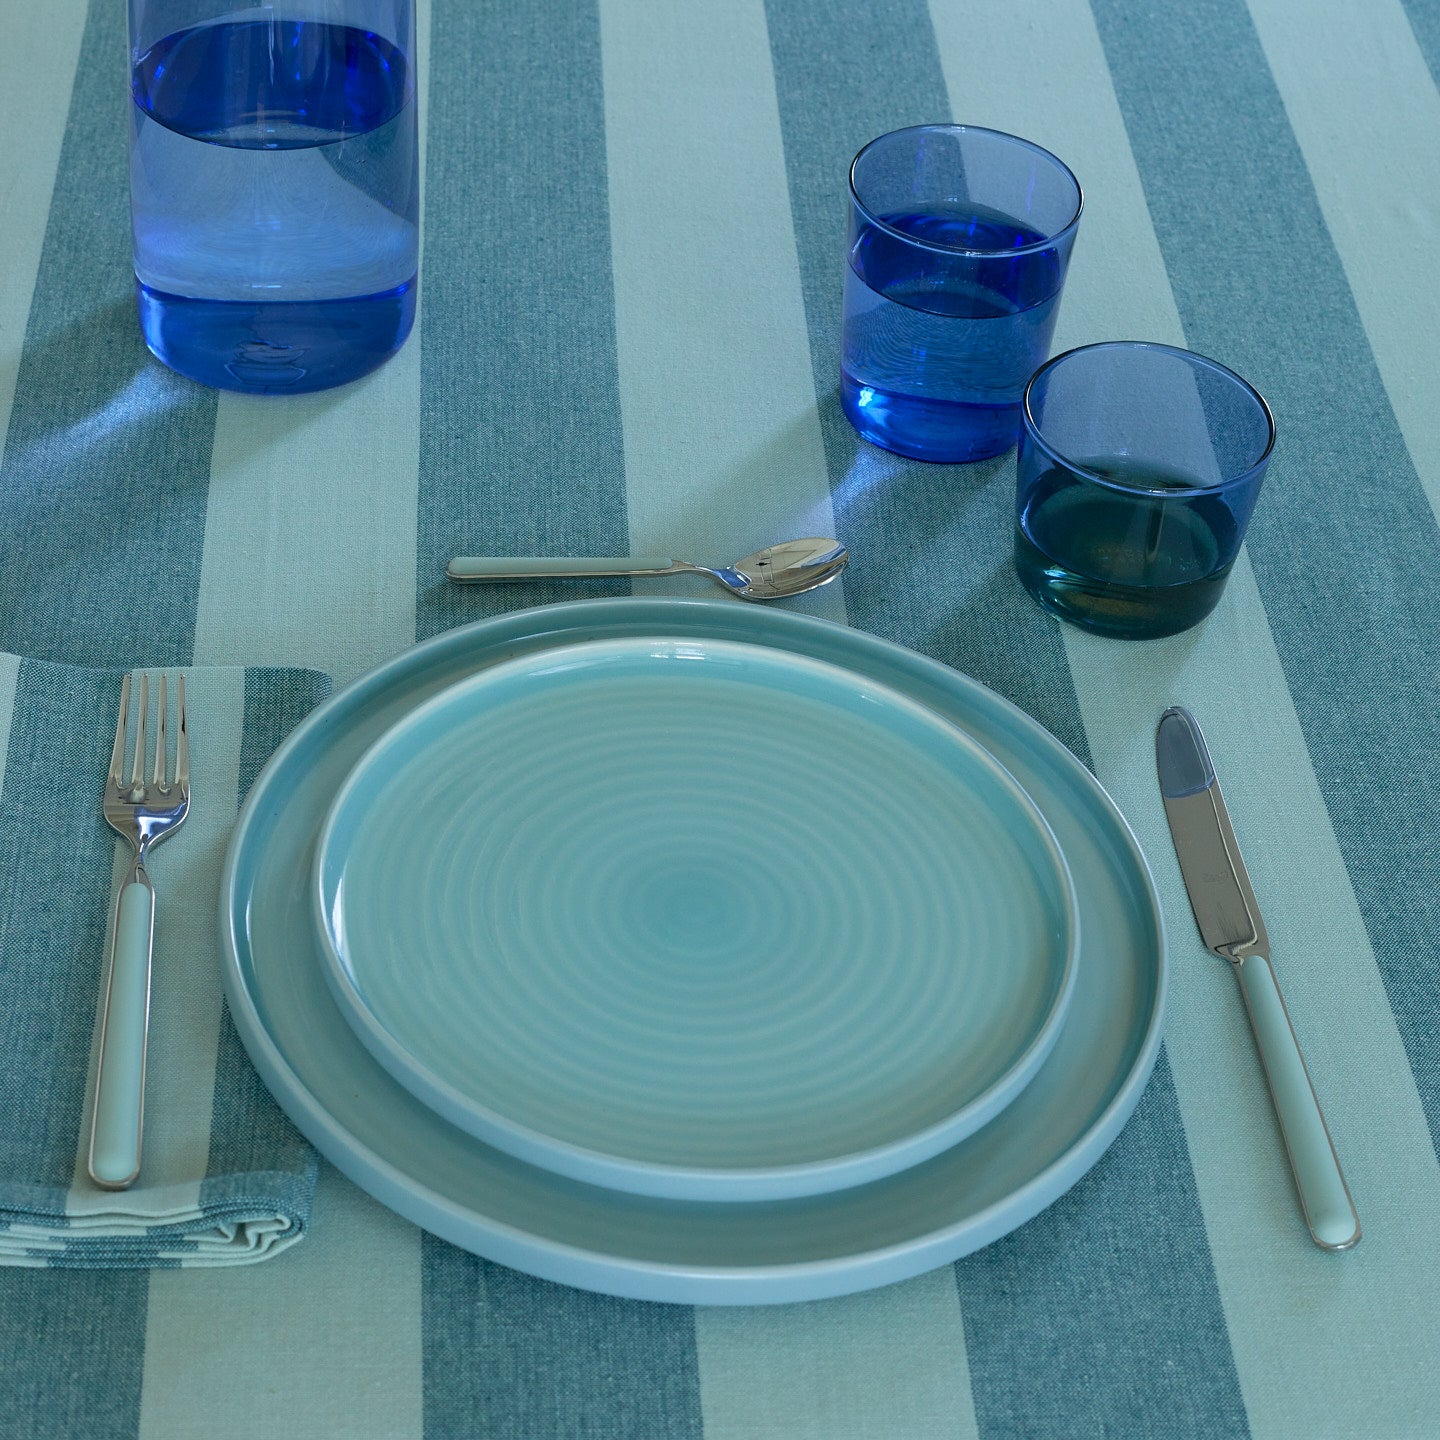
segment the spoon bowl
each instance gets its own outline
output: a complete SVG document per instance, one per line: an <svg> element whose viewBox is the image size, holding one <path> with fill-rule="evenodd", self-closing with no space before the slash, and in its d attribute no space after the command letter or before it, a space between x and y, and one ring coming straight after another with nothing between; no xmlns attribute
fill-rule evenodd
<svg viewBox="0 0 1440 1440"><path fill-rule="evenodd" d="M724 568L688 567L711 575L733 593L745 599L760 601L782 598L807 592L833 581L848 565L849 551L836 540L825 538L805 538L771 545Z"/></svg>

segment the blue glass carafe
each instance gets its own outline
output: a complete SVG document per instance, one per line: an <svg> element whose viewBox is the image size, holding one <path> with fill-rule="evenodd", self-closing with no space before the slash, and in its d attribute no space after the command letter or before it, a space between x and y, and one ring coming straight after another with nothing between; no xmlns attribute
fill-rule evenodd
<svg viewBox="0 0 1440 1440"><path fill-rule="evenodd" d="M337 386L377 368L404 343L414 320L418 258L418 168L412 0L290 0L274 6L236 9L214 0L129 0L131 79L130 176L137 298L141 330L151 351L170 367L206 385L259 394L295 394Z"/></svg>

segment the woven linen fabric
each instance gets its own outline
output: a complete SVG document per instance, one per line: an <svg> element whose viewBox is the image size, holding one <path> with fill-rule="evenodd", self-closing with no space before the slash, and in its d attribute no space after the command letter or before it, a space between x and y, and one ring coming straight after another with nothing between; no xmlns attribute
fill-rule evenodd
<svg viewBox="0 0 1440 1440"><path fill-rule="evenodd" d="M6 736L0 805L0 1262L23 1266L136 1268L241 1264L273 1256L303 1238L318 1170L314 1153L274 1105L240 1047L222 1000L214 918L224 846L242 793L265 756L328 690L327 678L315 671L202 668L185 671L191 747L191 811L185 823L146 860L157 894L141 1174L129 1189L113 1193L94 1186L86 1172L95 1061L114 888L132 853L102 820L99 802L117 712L121 672L0 657L0 737Z"/></svg>
<svg viewBox="0 0 1440 1440"><path fill-rule="evenodd" d="M1440 861L1440 522L1440 2L1431 0L596 0L419 0L415 68L423 163L420 316L405 348L365 380L314 396L256 398L195 387L147 355L135 318L127 194L126 8L110 0L8 6L0 78L0 649L73 665L317 666L343 682L444 628L523 605L604 593L712 594L704 579L452 588L442 577L451 555L660 553L721 564L787 536L836 534L854 556L840 582L783 605L899 641L983 681L1040 721L1090 767L1121 807L1152 867L1167 922L1171 979L1163 1053L1137 1111L1096 1166L1054 1204L996 1244L899 1285L812 1304L737 1309L637 1303L536 1280L426 1234L322 1163L308 1239L281 1263L216 1271L11 1269L0 1286L0 1436L37 1440L471 1440L1179 1440L1433 1440L1440 1431ZM1214 615L1182 636L1129 646L1064 627L1033 605L1013 574L1014 459L929 466L868 447L841 415L837 394L849 161L886 130L949 119L1021 134L1072 167L1086 200L1053 347L1139 338L1194 348L1243 373L1275 410L1278 444L1245 547ZM1334 1257L1310 1244L1234 978L1198 937L1155 784L1153 726L1177 702L1202 722L1272 940L1276 972L1366 1231L1357 1250ZM170 883L197 831L156 852L160 927L173 938L184 888ZM112 880L103 856L85 953L101 963ZM272 696L248 685L245 735L262 733ZM63 1189L72 1179L80 1115L65 1118ZM211 944L213 896L189 922Z"/></svg>

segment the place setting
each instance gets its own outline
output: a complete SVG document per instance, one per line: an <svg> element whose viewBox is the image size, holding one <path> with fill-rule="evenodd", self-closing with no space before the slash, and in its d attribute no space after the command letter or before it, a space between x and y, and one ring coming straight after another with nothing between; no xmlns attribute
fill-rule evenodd
<svg viewBox="0 0 1440 1440"><path fill-rule="evenodd" d="M1075 1184L1117 1138L1156 1062L1170 980L1159 896L1130 826L1089 770L1022 710L958 671L897 644L786 608L783 602L840 579L852 557L841 539L785 540L725 566L651 557L454 556L445 569L457 585L701 574L731 599L675 597L574 600L520 609L439 634L337 693L285 741L258 780L232 838L221 889L225 988L241 1039L274 1095L318 1150L387 1205L456 1244L535 1275L630 1298L759 1305L845 1294L922 1273L1008 1234ZM1218 602L1252 514L1275 440L1266 402L1241 377L1209 358L1145 341L1083 346L1046 359L1082 203L1075 177L1053 155L1015 137L967 126L924 126L873 141L855 157L839 387L846 417L870 443L933 462L967 463L1016 447L1014 572L1035 601L1067 623L1125 642L1148 642L1200 624ZM1360 1227L1276 990L1253 895L1237 877L1232 898L1193 899L1205 938L1234 964L1260 1040L1306 1215L1318 1245L1348 1248ZM1173 715L1158 713L1159 788L1181 807L1219 790L1177 779ZM1200 839L1243 876L1231 832ZM1236 895L1248 895L1247 931L1235 928Z"/></svg>
<svg viewBox="0 0 1440 1440"><path fill-rule="evenodd" d="M71 1035L63 1113L88 1131L85 1239L60 1181L68 1130L3 1194L5 1259L24 1264L225 1264L281 1252L305 1232L315 1162L280 1129L217 1172L215 1153L179 1143L173 1092L146 1133L147 1098L171 1084L146 1051L182 991L210 1018L199 1064L217 1070L229 1027L299 1137L385 1206L457 1246L543 1279L623 1297L704 1305L771 1304L846 1294L914 1277L997 1241L1056 1200L1098 1162L1139 1103L1159 1054L1170 976L1160 896L1128 821L1084 764L1020 707L940 661L785 603L855 575L844 538L809 535L713 566L665 556L453 556L443 583L500 597L509 582L675 577L675 595L584 598L498 612L408 647L326 698L317 676L263 742L242 741L250 682L165 674L104 679L120 705L102 814L134 850L115 890L96 1032ZM1276 444L1270 407L1244 378L1214 359L1148 340L1095 343L1048 355L1083 200L1067 165L1032 142L977 126L932 124L879 136L851 166L838 381L842 412L863 441L911 458L956 467L1015 451L1013 573L1033 600L1064 624L1137 645L1200 625L1221 600ZM1157 778L1202 938L1235 969L1313 1240L1330 1252L1355 1245L1360 1224L1271 968L1267 937L1198 723L1174 704L1156 709ZM222 389L285 394L337 384L361 362L321 317L304 345L254 338L276 319L264 306L243 341L180 323L181 307L141 279L146 342L169 365ZM226 838L218 877L219 977L153 964L165 863L206 810ZM190 781L190 758L218 732L241 750L223 798ZM414 305L406 280L386 302L400 346ZM77 736L96 710L94 677L69 686L90 698L66 720ZM202 74L216 61L194 34L175 53ZM725 592L690 594L686 576Z"/></svg>
<svg viewBox="0 0 1440 1440"><path fill-rule="evenodd" d="M0 56L0 230L0 1321L3 1440L492 1440L1057 1440L1074 1436L1427 1440L1440 1413L1440 1165L1440 752L1426 728L1440 700L1440 304L1430 279L1440 234L1440 25L1419 0L1154 6L1131 0L764 0L736 5L628 0L365 0L227 7L200 0L51 0L14 8Z"/></svg>

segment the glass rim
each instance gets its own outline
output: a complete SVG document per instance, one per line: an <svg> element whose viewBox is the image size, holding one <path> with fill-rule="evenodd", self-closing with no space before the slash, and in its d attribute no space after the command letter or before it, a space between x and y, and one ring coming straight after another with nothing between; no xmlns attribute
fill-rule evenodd
<svg viewBox="0 0 1440 1440"><path fill-rule="evenodd" d="M1033 373L1024 389L1021 405L1022 428L1025 435L1050 457L1074 473L1099 486L1122 494L1184 499L1217 494L1242 486L1267 464L1275 446L1276 430L1273 414L1266 400L1252 384L1231 368L1202 354L1162 342L1123 340L1096 342L1072 348L1049 359ZM1266 424L1266 441L1261 454L1242 471L1215 484L1184 487L1151 487L1129 484L1101 474L1070 458L1044 437L1031 409L1032 389L1041 378L1060 363L1080 354L1098 350L1122 350L1161 352L1181 359L1192 366L1206 368L1227 378L1247 393L1256 404Z"/></svg>
<svg viewBox="0 0 1440 1440"><path fill-rule="evenodd" d="M950 256L1003 257L1035 253L1053 246L1076 228L1083 212L1084 196L1080 182L1068 165L1042 146L1011 133L977 125L933 122L897 129L873 138L856 153L849 168L848 183L851 199L870 223L885 232L919 248ZM920 238L887 223L862 200L856 187L855 170L870 149L884 142L917 132L972 133L996 137L1019 146L1050 161L1069 179L1075 190L1075 209L1069 220L1046 237L1026 245L984 249L971 249Z"/></svg>

